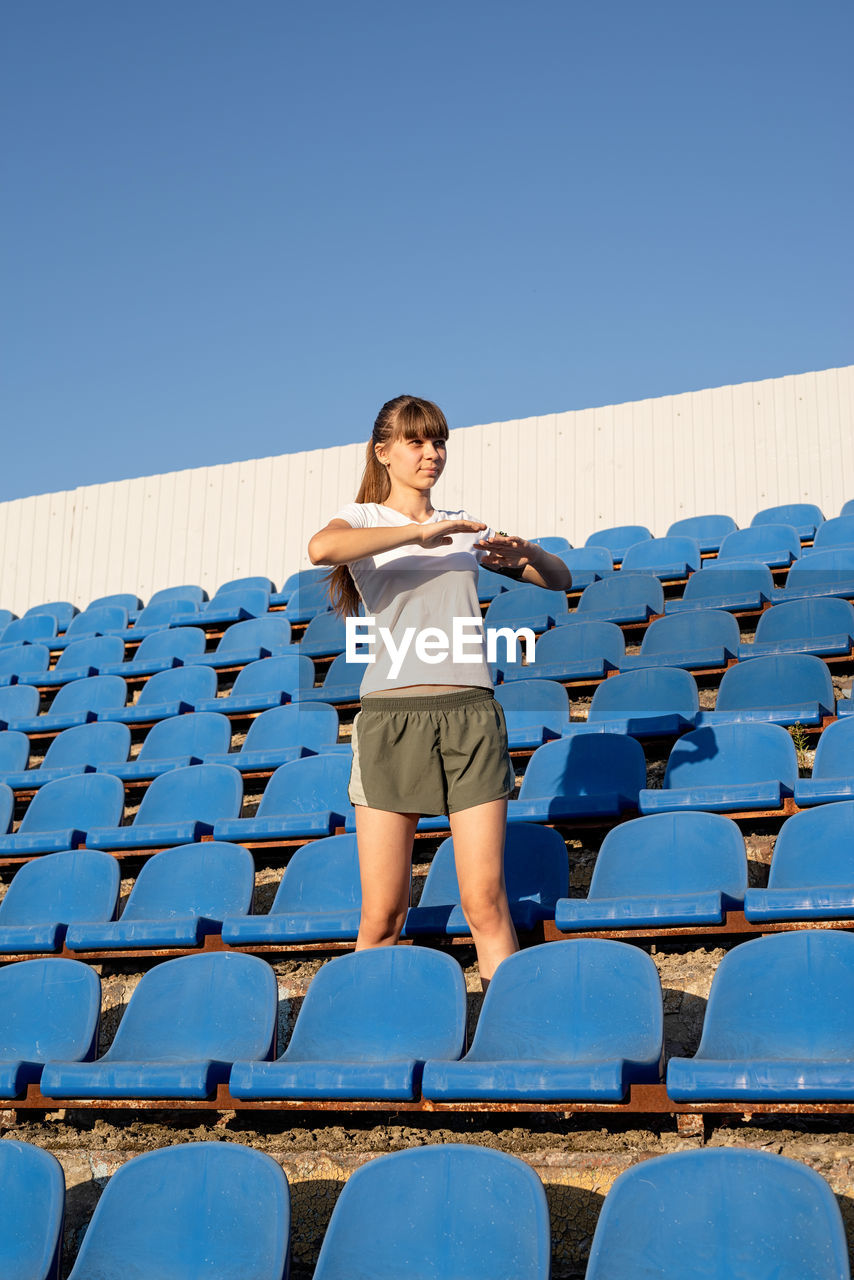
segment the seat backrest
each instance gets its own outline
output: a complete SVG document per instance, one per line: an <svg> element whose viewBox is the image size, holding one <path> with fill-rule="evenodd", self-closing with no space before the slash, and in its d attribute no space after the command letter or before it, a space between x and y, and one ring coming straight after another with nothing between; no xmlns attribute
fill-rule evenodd
<svg viewBox="0 0 854 1280"><path fill-rule="evenodd" d="M39 691L35 686L18 683L12 686L0 687L0 721L9 722L21 719L29 719L38 713L40 698Z"/></svg>
<svg viewBox="0 0 854 1280"><path fill-rule="evenodd" d="M28 1143L5 1137L0 1146L0 1184L4 1188L0 1200L0 1273L8 1280L58 1280L61 1254L65 1203L65 1182L62 1167L52 1154Z"/></svg>
<svg viewBox="0 0 854 1280"><path fill-rule="evenodd" d="M33 643L40 642L47 643L57 635L58 627L57 618L52 614L44 613L27 615L23 618L10 621L4 629L2 637L3 644Z"/></svg>
<svg viewBox="0 0 854 1280"><path fill-rule="evenodd" d="M223 754L229 751L231 739L231 725L227 717L218 713L206 712L180 714L157 722L148 730L137 759L146 761L181 758L189 756L200 757L211 754Z"/></svg>
<svg viewBox="0 0 854 1280"><path fill-rule="evenodd" d="M112 1043L103 1060L157 1062L185 1059L192 1061L215 1060L223 1062L267 1058L276 1046L277 986L273 969L258 957L236 953L222 952L187 956L165 961L146 972L135 988Z"/></svg>
<svg viewBox="0 0 854 1280"><path fill-rule="evenodd" d="M738 528L734 519L728 515L718 514L682 518L672 523L667 530L667 536L679 535L695 538L703 548L713 549L719 546L723 538Z"/></svg>
<svg viewBox="0 0 854 1280"><path fill-rule="evenodd" d="M177 586L163 588L153 593L148 602L146 608L154 604L169 603L173 604L178 603L183 607L185 603L194 603L199 605L208 600L208 592L200 586L193 584L184 584Z"/></svg>
<svg viewBox="0 0 854 1280"><path fill-rule="evenodd" d="M302 703L296 702L268 709L255 718L251 723L244 744L244 751L297 746L305 746L317 752L336 743L339 729L338 713L335 708L325 703Z"/></svg>
<svg viewBox="0 0 854 1280"><path fill-rule="evenodd" d="M355 682L358 686L365 672L365 664L358 660L349 662L345 653L340 653L334 657L323 680L323 685L333 691L337 688L348 688Z"/></svg>
<svg viewBox="0 0 854 1280"><path fill-rule="evenodd" d="M227 591L217 593L214 600L207 603L202 610L202 616L206 612L212 613L221 608L241 608L256 617L265 614L269 607L270 590L260 586L233 586Z"/></svg>
<svg viewBox="0 0 854 1280"><path fill-rule="evenodd" d="M594 693L588 718L594 720L611 715L636 714L640 716L670 711L692 719L699 711L699 698L697 684L690 672L678 668L662 667L626 672L612 677L600 683Z"/></svg>
<svg viewBox="0 0 854 1280"><path fill-rule="evenodd" d="M778 725L749 723L705 727L683 735L673 746L665 769L664 788L687 788L699 786L737 784L745 781L777 779L791 791L798 776L797 754L791 737L784 727ZM744 664L751 667L758 659Z"/></svg>
<svg viewBox="0 0 854 1280"><path fill-rule="evenodd" d="M268 577L255 575L257 576L247 576L229 580L218 587L213 598L220 598L233 592L237 592L247 589L263 589L268 595L276 591L272 581Z"/></svg>
<svg viewBox="0 0 854 1280"><path fill-rule="evenodd" d="M132 593L121 592L107 595L93 599L87 608L94 608L102 606L111 606L115 605L125 608L129 614L142 609L142 602L140 598Z"/></svg>
<svg viewBox="0 0 854 1280"><path fill-rule="evenodd" d="M640 609L648 608L652 612L658 614L664 611L663 587L660 581L650 574L631 573L622 578L619 573L590 584L583 590L576 611L580 621L584 612L633 607Z"/></svg>
<svg viewBox="0 0 854 1280"><path fill-rule="evenodd" d="M238 673L232 691L236 695L242 695L266 692L286 691L293 694L301 688L312 688L314 683L314 664L309 656L290 654L262 659L248 664Z"/></svg>
<svg viewBox="0 0 854 1280"><path fill-rule="evenodd" d="M54 1059L69 1061L90 1060L95 1054L100 1014L101 992L100 979L94 970L80 961L52 957L18 962L0 969L0 1060L42 1062Z"/></svg>
<svg viewBox="0 0 854 1280"><path fill-rule="evenodd" d="M738 530L727 535L722 542L718 555L719 560L736 559L761 559L766 556L777 558L781 551L797 558L801 553L800 539L797 529L788 524L768 523Z"/></svg>
<svg viewBox="0 0 854 1280"><path fill-rule="evenodd" d="M163 850L146 861L140 869L122 914L122 920L170 919L177 916L196 915L221 921L226 915L245 914L251 906L254 884L254 864L251 853L239 846L217 841L206 841Z"/></svg>
<svg viewBox="0 0 854 1280"><path fill-rule="evenodd" d="M526 720L551 724L555 726L568 722L570 713L570 706L566 689L557 681L546 679L521 679L495 687L495 697L505 711L526 712Z"/></svg>
<svg viewBox="0 0 854 1280"><path fill-rule="evenodd" d="M504 849L504 874L509 902L534 901L545 907L553 907L559 898L567 895L569 887L569 863L564 839L556 829L532 823L519 822L507 824ZM458 906L461 899L455 863L453 837L447 837L438 847L430 865L419 903L420 907Z"/></svg>
<svg viewBox="0 0 854 1280"><path fill-rule="evenodd" d="M335 1280L358 1273L376 1280L390 1280L401 1275L405 1258L407 1274L431 1280L494 1280L499 1276L522 1280L548 1280L550 1273L551 1236L548 1204L538 1174L517 1157L479 1146L448 1143L418 1147L381 1156L358 1168L345 1184L329 1222L313 1280Z"/></svg>
<svg viewBox="0 0 854 1280"><path fill-rule="evenodd" d="M615 561L620 560L631 546L641 541L652 539L652 532L644 526L636 525L626 525L613 527L595 532L588 537L585 542L585 547L600 546L607 548Z"/></svg>
<svg viewBox="0 0 854 1280"><path fill-rule="evenodd" d="M74 617L78 615L78 608L72 603L68 601L51 601L32 606L27 610L24 616L29 618L46 615L56 618L58 629L64 632L68 628Z"/></svg>
<svg viewBox="0 0 854 1280"><path fill-rule="evenodd" d="M258 817L287 813L308 813L327 810L345 814L350 808L348 789L351 759L345 752L304 757L282 765L274 771L262 796L257 812Z"/></svg>
<svg viewBox="0 0 854 1280"><path fill-rule="evenodd" d="M128 726L117 722L96 722L69 728L59 733L51 742L45 754L42 767L53 768L75 765L94 765L126 762L130 750L131 736Z"/></svg>
<svg viewBox="0 0 854 1280"><path fill-rule="evenodd" d="M835 517L826 521L818 528L815 536L814 545L815 549L825 549L842 546L849 547L854 546L854 515Z"/></svg>
<svg viewBox="0 0 854 1280"><path fill-rule="evenodd" d="M291 617L296 613L303 613L307 611L313 613L326 609L329 605L329 586L327 582L320 580L312 580L305 577L303 572L300 576L299 584L291 591L286 608Z"/></svg>
<svg viewBox="0 0 854 1280"><path fill-rule="evenodd" d="M0 905L0 926L4 927L56 922L69 923L80 921L109 920L113 917L119 895L120 875L118 860L109 854L96 850L74 850L55 853L26 863L19 868Z"/></svg>
<svg viewBox="0 0 854 1280"><path fill-rule="evenodd" d="M823 886L854 885L854 801L839 801L803 810L790 817L783 823L775 843L768 882L769 888L817 888ZM854 728L854 721L845 727Z"/></svg>
<svg viewBox="0 0 854 1280"><path fill-rule="evenodd" d="M720 961L712 982L698 1054L701 1058L745 1060L769 1058L851 1060L854 1056L854 937L839 930L804 929L751 940L735 947Z"/></svg>
<svg viewBox="0 0 854 1280"><path fill-rule="evenodd" d="M579 622L570 626L557 626L546 631L537 640L535 662L540 663L602 658L617 668L625 656L625 640L621 628L614 623L604 622Z"/></svg>
<svg viewBox="0 0 854 1280"><path fill-rule="evenodd" d="M23 771L27 767L30 745L28 734L17 731L6 730L0 732L0 774Z"/></svg>
<svg viewBox="0 0 854 1280"><path fill-rule="evenodd" d="M646 785L646 765L643 749L637 740L622 734L606 733L579 733L569 738L544 744L533 753L523 777L519 795L520 800L542 797L601 795L605 792L637 797L638 792Z"/></svg>
<svg viewBox="0 0 854 1280"><path fill-rule="evenodd" d="M835 704L835 695L829 669L821 659L813 655L796 654L759 657L729 668L722 676L715 709L724 711L790 704L799 702L814 701L831 710Z"/></svg>
<svg viewBox="0 0 854 1280"><path fill-rule="evenodd" d="M589 545L581 548L573 548L562 553L559 557L573 571L588 571L610 573L613 569L613 558L609 549L604 546Z"/></svg>
<svg viewBox="0 0 854 1280"><path fill-rule="evenodd" d="M794 600L776 605L760 615L756 631L756 642L774 642L819 638L823 636L846 635L854 638L854 606L847 600L839 598L821 598Z"/></svg>
<svg viewBox="0 0 854 1280"><path fill-rule="evenodd" d="M155 706L164 703L183 699L190 703L215 698L217 689L217 674L213 668L200 664L168 668L149 677L141 691L136 706Z"/></svg>
<svg viewBox="0 0 854 1280"><path fill-rule="evenodd" d="M786 588L805 587L826 589L829 593L842 588L850 591L854 576L854 547L841 547L812 551L793 564L789 571L786 581Z"/></svg>
<svg viewBox="0 0 854 1280"><path fill-rule="evenodd" d="M77 614L70 622L65 632L68 638L122 631L128 626L128 611L119 605L106 605L88 609L82 613Z"/></svg>
<svg viewBox="0 0 854 1280"><path fill-rule="evenodd" d="M767 565L756 562L724 561L714 559L704 562L702 572L692 575L686 584L682 600L699 602L705 599L755 592L770 600L774 589L773 575Z"/></svg>
<svg viewBox="0 0 854 1280"><path fill-rule="evenodd" d="M346 640L346 619L331 611L326 611L313 617L308 624L301 640L301 645L320 646L328 653L336 653L344 651Z"/></svg>
<svg viewBox="0 0 854 1280"><path fill-rule="evenodd" d="M330 911L361 907L361 895L357 842L355 834L346 833L314 840L297 848L288 863L271 908L271 914L300 914L305 912Z"/></svg>
<svg viewBox="0 0 854 1280"><path fill-rule="evenodd" d="M48 715L58 715L90 710L99 710L124 707L127 695L127 687L123 678L117 675L99 675L75 680L61 686L49 708Z"/></svg>
<svg viewBox="0 0 854 1280"><path fill-rule="evenodd" d="M700 545L696 538L676 535L666 537L642 540L627 549L622 564L623 570L628 571L651 569L661 565L684 561L691 570L699 570L701 559Z"/></svg>
<svg viewBox="0 0 854 1280"><path fill-rule="evenodd" d="M663 1043L663 1006L659 976L650 956L629 944L604 939L576 939L537 945L506 958L497 969L486 994L470 1052L473 1060L600 1061L623 1059L646 1065L649 1077L657 1079Z"/></svg>
<svg viewBox="0 0 854 1280"><path fill-rule="evenodd" d="M528 539L533 543L540 546L544 550L552 554L559 556L571 550L572 546L567 538L559 535L549 535Z"/></svg>
<svg viewBox="0 0 854 1280"><path fill-rule="evenodd" d="M30 803L21 821L19 831L23 834L71 828L84 831L97 826L115 826L120 823L124 805L124 787L119 779L107 773L88 773L55 779L41 787Z"/></svg>
<svg viewBox="0 0 854 1280"><path fill-rule="evenodd" d="M804 536L812 537L817 528L824 522L824 515L817 505L809 503L790 503L765 508L756 513L751 521L751 526L763 526L769 524L786 524L802 530Z"/></svg>
<svg viewBox="0 0 854 1280"><path fill-rule="evenodd" d="M176 627L154 632L143 638L134 656L135 661L167 660L176 657L186 660L204 653L206 644L205 632L199 627Z"/></svg>
<svg viewBox="0 0 854 1280"><path fill-rule="evenodd" d="M854 716L832 722L822 733L819 739L813 765L812 774L813 778L854 778Z"/></svg>
<svg viewBox="0 0 854 1280"><path fill-rule="evenodd" d="M740 642L740 631L738 622L732 614L719 609L712 608L669 615L653 620L648 627L641 644L642 655L663 654L676 654L706 647L721 646L737 656Z"/></svg>
<svg viewBox="0 0 854 1280"><path fill-rule="evenodd" d="M35 685L38 676L48 670L50 659L50 651L45 645L39 644L20 643L0 646L0 675L16 675L25 682L30 678Z"/></svg>
<svg viewBox="0 0 854 1280"><path fill-rule="evenodd" d="M818 1173L798 1161L764 1151L730 1147L704 1148L643 1160L620 1175L608 1193L596 1226L585 1280L608 1280L639 1275L639 1258L646 1274L659 1280L704 1280L712 1275L742 1280L849 1280L847 1245L841 1215L831 1188Z"/></svg>
<svg viewBox="0 0 854 1280"><path fill-rule="evenodd" d="M282 1168L272 1157L239 1143L201 1142L169 1146L134 1157L113 1174L100 1198L79 1250L70 1280L120 1280L131 1275L152 1277L215 1277L219 1280L283 1280L287 1273L290 1230L289 1188Z"/></svg>
<svg viewBox="0 0 854 1280"><path fill-rule="evenodd" d="M324 964L310 983L284 1057L289 1061L358 1061L367 1057L388 1060L458 1059L464 1050L466 1015L465 981L459 964L447 954L419 947L378 947L337 957Z"/></svg>
<svg viewBox="0 0 854 1280"><path fill-rule="evenodd" d="M485 618L485 626L496 626L506 619L523 620L527 615L534 616L545 612L553 616L564 616L568 611L566 592L559 590L550 590L528 583L511 591L503 592L490 602Z"/></svg>
<svg viewBox="0 0 854 1280"><path fill-rule="evenodd" d="M291 631L290 622L281 614L245 620L231 625L225 632L217 647L218 654L237 651L257 645L267 649L272 653L289 645L291 641Z"/></svg>
<svg viewBox="0 0 854 1280"><path fill-rule="evenodd" d="M723 815L696 811L649 815L623 823L607 832L597 856L588 898L618 898L626 896L656 896L692 894L719 890L734 903L742 903L747 885L747 866L744 839L736 823Z"/></svg>
<svg viewBox="0 0 854 1280"><path fill-rule="evenodd" d="M70 642L60 654L56 664L57 670L72 669L83 666L101 667L124 661L124 640L118 635L90 635Z"/></svg>
<svg viewBox="0 0 854 1280"><path fill-rule="evenodd" d="M195 599L188 597L174 597L150 602L141 611L135 624L135 628L142 629L153 627L168 627L171 618L178 614L193 614L199 612L199 604Z"/></svg>
<svg viewBox="0 0 854 1280"><path fill-rule="evenodd" d="M166 823L190 820L211 824L219 819L237 817L240 811L243 795L241 774L229 765L201 764L173 769L155 778L145 793L134 820L135 825Z"/></svg>
<svg viewBox="0 0 854 1280"><path fill-rule="evenodd" d="M11 827L14 808L14 793L10 787L4 783L0 783L0 834L7 834Z"/></svg>

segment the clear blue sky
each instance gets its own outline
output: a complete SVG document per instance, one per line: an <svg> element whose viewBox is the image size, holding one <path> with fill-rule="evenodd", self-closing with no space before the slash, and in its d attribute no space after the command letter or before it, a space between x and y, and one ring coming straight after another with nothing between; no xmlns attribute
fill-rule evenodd
<svg viewBox="0 0 854 1280"><path fill-rule="evenodd" d="M323 5L279 0L46 0L4 6L0 24L2 239L0 243L0 389L4 444L0 499L120 478L367 439L378 405L402 391L437 399L456 427L849 364L852 360L852 7L847 0L722 0L701 5L680 0L429 0L328 0Z"/></svg>

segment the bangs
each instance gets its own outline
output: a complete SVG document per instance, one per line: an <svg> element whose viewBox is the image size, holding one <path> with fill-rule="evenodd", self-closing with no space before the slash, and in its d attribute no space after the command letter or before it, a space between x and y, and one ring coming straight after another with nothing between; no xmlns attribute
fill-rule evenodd
<svg viewBox="0 0 854 1280"><path fill-rule="evenodd" d="M410 440L420 438L448 440L449 430L445 416L435 403L425 400L413 398L398 409L393 430L394 438Z"/></svg>

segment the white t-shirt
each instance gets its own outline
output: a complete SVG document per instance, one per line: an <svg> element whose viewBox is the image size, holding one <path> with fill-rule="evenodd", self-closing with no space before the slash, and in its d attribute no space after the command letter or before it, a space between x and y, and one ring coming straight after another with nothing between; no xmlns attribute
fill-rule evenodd
<svg viewBox="0 0 854 1280"><path fill-rule="evenodd" d="M430 548L413 543L349 562L349 568L365 607L365 620L373 619L373 625L362 629L361 636L368 640L376 661L366 664L360 695L419 684L441 684L492 688L477 590L477 567L488 551L474 548L474 543L489 536L494 530L453 534L451 544ZM343 520L355 528L401 526L416 522L394 509L377 503L349 503L330 518ZM466 510L436 510L424 524L448 519L475 520ZM455 662L455 621L459 640L456 656L468 659ZM385 628L391 640L385 639L380 628ZM444 644L436 628L447 638Z"/></svg>

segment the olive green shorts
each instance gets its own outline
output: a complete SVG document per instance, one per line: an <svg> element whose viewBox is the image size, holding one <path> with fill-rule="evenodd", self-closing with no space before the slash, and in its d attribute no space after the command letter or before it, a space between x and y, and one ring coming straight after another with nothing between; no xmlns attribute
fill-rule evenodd
<svg viewBox="0 0 854 1280"><path fill-rule="evenodd" d="M515 771L509 755L504 710L490 688L463 687L458 691L433 695L366 697L353 723L352 742L353 756L348 793L352 803L380 810L429 816L445 815L510 795L515 783Z"/></svg>

